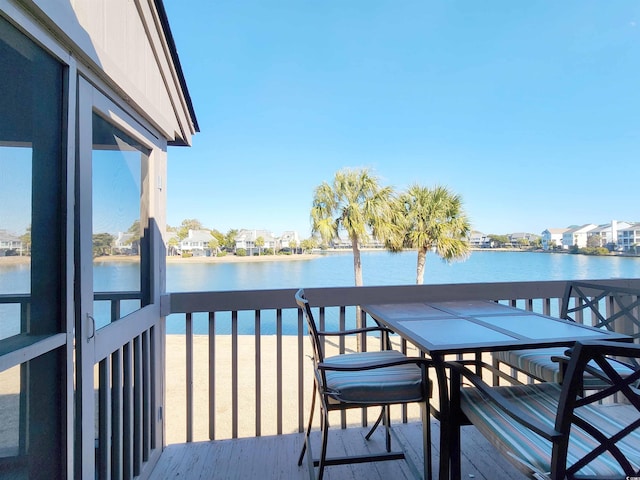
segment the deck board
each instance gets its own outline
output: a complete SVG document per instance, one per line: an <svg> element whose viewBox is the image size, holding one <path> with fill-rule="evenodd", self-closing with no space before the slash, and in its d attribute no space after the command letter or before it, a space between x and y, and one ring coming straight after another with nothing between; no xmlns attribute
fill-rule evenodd
<svg viewBox="0 0 640 480"><path fill-rule="evenodd" d="M306 460L300 468L296 465L303 439L302 433L284 435L167 445L149 480L179 479L183 480L210 479L220 480L251 479L309 479ZM462 478L472 478L476 480L520 480L526 478L496 451L473 426L463 427L462 438ZM363 478L374 480L385 480L391 478L398 480L413 479L412 471L404 461L383 462L327 467L324 474L327 480L353 480ZM368 429L354 427L343 430L336 428L332 430L329 444L331 455L362 453L384 447L383 429L378 430L369 442L364 439ZM420 473L422 468L421 426L419 422L394 425L394 449L402 449L412 460ZM432 420L432 452L434 463L434 478L437 478L438 459L439 423ZM312 434L313 454L318 455L320 438L318 431Z"/></svg>

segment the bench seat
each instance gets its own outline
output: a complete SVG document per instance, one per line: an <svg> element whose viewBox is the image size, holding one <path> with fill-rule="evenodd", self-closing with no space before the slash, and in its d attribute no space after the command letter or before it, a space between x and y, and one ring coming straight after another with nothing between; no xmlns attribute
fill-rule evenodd
<svg viewBox="0 0 640 480"><path fill-rule="evenodd" d="M516 350L492 352L494 358L505 364L509 365L522 372L526 372L534 378L541 381L550 382L561 383L562 379L562 373L559 363L552 358L555 357L565 357L566 347L551 347L549 348ZM602 388L602 382L600 378L585 371L584 382L584 388L589 389L593 389ZM623 378L632 374L634 370L628 366L619 362L611 361L611 364ZM600 370L593 362L590 365L593 369Z"/></svg>
<svg viewBox="0 0 640 480"><path fill-rule="evenodd" d="M461 392L460 407L470 421L504 454L529 474L549 475L551 464L552 442L542 437L515 420L482 394L478 388L462 388ZM561 386L556 383L541 383L541 384L506 387L496 387L494 391L550 428L554 429L561 391ZM608 413L611 408L622 409L637 418L638 413L634 406L586 405L578 410L580 418L592 425L597 425L600 431L612 434L623 428L624 424ZM578 472L577 479L581 476L596 476L607 478L626 478L625 474L610 453L606 452ZM575 424L571 430L568 452L568 463L572 464L599 445L593 438ZM636 470L640 469L640 432L634 431L619 443L619 447Z"/></svg>

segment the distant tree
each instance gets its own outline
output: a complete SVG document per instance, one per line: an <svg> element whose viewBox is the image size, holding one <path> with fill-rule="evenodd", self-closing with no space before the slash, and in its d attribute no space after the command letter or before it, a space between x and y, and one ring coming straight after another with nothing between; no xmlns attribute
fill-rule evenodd
<svg viewBox="0 0 640 480"><path fill-rule="evenodd" d="M220 246L224 245L225 239L225 235L219 231L215 229L211 229L210 232L212 236L218 240L218 245Z"/></svg>
<svg viewBox="0 0 640 480"><path fill-rule="evenodd" d="M102 256L110 254L115 239L114 236L108 233L99 233L93 235L93 256L95 257Z"/></svg>
<svg viewBox="0 0 640 480"><path fill-rule="evenodd" d="M393 235L388 238L386 245L389 250L397 252L407 248L417 249L416 283L422 285L427 253L432 250L445 261L449 262L454 260L467 258L470 252L470 246L468 240L470 229L470 224L462 207L462 201L459 195L454 194L445 187L441 186L430 188L417 185L413 185L394 202L396 212L394 216L399 227L396 231L398 235Z"/></svg>
<svg viewBox="0 0 640 480"><path fill-rule="evenodd" d="M186 219L182 221L180 226L177 230L177 234L180 241L188 237L189 230L200 230L204 229L203 225L199 220L195 219Z"/></svg>
<svg viewBox="0 0 640 480"><path fill-rule="evenodd" d="M501 235L492 234L488 235L489 240L497 247L501 247L505 245L510 242L509 237L506 235Z"/></svg>
<svg viewBox="0 0 640 480"><path fill-rule="evenodd" d="M298 246L297 240L293 239L289 241L289 247L291 250L292 254L295 254Z"/></svg>
<svg viewBox="0 0 640 480"><path fill-rule="evenodd" d="M135 219L129 228L126 233L132 234L133 235L138 238L141 236L140 219Z"/></svg>
<svg viewBox="0 0 640 480"><path fill-rule="evenodd" d="M214 254L214 256L218 256L218 251L219 243L218 239L214 237L213 239L209 241L208 246L208 247Z"/></svg>
<svg viewBox="0 0 640 480"><path fill-rule="evenodd" d="M379 239L385 239L394 225L391 221L390 200L392 196L392 188L380 186L378 179L367 169L344 169L336 172L332 185L324 182L315 189L311 214L313 232L319 233L324 241L328 242L339 236L341 230L345 230L352 244L354 266L355 286L363 285L360 249L360 244L366 242L370 234Z"/></svg>
<svg viewBox="0 0 640 480"><path fill-rule="evenodd" d="M595 234L587 237L587 247L596 248L601 247L602 245L602 238L599 234Z"/></svg>
<svg viewBox="0 0 640 480"><path fill-rule="evenodd" d="M260 256L262 247L264 247L265 243L265 239L261 236L258 236L255 241L255 244L258 248L258 256L259 254Z"/></svg>
<svg viewBox="0 0 640 480"><path fill-rule="evenodd" d="M588 255L609 255L609 250L603 247L592 247L586 246L588 247L580 248L577 252L583 254Z"/></svg>
<svg viewBox="0 0 640 480"><path fill-rule="evenodd" d="M225 235L222 244L227 250L228 251L233 251L235 250L236 242L236 238L238 234L238 230L236 229L230 229Z"/></svg>
<svg viewBox="0 0 640 480"><path fill-rule="evenodd" d="M304 253L308 252L312 250L317 247L317 243L315 239L311 238L307 239L305 239L301 241L300 246L303 252Z"/></svg>
<svg viewBox="0 0 640 480"><path fill-rule="evenodd" d="M175 255L178 245L179 245L179 241L177 237L173 236L174 237L171 237L167 243L168 243L169 251L169 255Z"/></svg>
<svg viewBox="0 0 640 480"><path fill-rule="evenodd" d="M519 238L517 242L519 247L522 248L526 247L530 245L530 241L526 238Z"/></svg>
<svg viewBox="0 0 640 480"><path fill-rule="evenodd" d="M23 250L20 254L29 255L31 251L31 226L28 226L24 234L20 237L20 241L22 242L23 246Z"/></svg>
<svg viewBox="0 0 640 480"><path fill-rule="evenodd" d="M139 242L142 236L142 233L140 227L140 222L137 218L128 229L125 233L129 235L129 237L125 239L122 243L124 245L132 245L136 242Z"/></svg>
<svg viewBox="0 0 640 480"><path fill-rule="evenodd" d="M242 248L238 248L236 251L236 256L246 256L247 254L247 253L246 249Z"/></svg>

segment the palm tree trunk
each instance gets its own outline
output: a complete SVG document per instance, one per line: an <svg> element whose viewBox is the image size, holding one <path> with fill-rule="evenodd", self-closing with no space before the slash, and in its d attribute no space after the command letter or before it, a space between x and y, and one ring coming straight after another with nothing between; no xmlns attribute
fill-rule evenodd
<svg viewBox="0 0 640 480"><path fill-rule="evenodd" d="M354 264L355 286L363 286L362 275L362 270L360 250L357 238L351 238ZM358 352L362 351L367 337L363 334L357 334L356 339L357 344L356 347ZM363 328L362 314L360 306L356 305L356 328Z"/></svg>
<svg viewBox="0 0 640 480"><path fill-rule="evenodd" d="M427 247L422 247L418 249L417 263L416 280L416 284L420 285L424 284L423 283L424 270L426 262Z"/></svg>
<svg viewBox="0 0 640 480"><path fill-rule="evenodd" d="M354 266L355 284L357 286L363 286L362 274L362 270L360 250L357 238L352 238L352 245Z"/></svg>

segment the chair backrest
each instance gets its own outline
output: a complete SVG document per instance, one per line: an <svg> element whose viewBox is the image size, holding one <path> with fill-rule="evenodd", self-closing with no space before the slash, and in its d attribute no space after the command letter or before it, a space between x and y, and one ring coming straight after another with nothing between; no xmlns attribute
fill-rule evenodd
<svg viewBox="0 0 640 480"><path fill-rule="evenodd" d="M555 430L559 432L564 440L554 443L552 458L552 471L558 475L553 478L573 478L574 474L586 466L598 470L604 466L608 468L617 463L630 476L637 475L640 467L640 393L634 386L640 377L640 368L634 374L623 378L612 366L606 358L610 356L640 359L640 345L608 341L578 342L574 346L563 385L557 412ZM583 396L582 391L582 381L585 369L591 374L599 376L608 387ZM617 398L616 405L599 405L603 399L613 397ZM581 451L582 458L573 457L568 460L567 450L574 452ZM601 454L607 454L609 465L601 463ZM578 450L569 446L570 442L579 442L581 446ZM621 409L614 415L611 410L602 411L602 407L609 409L613 407ZM578 429L586 433L569 435L573 429ZM594 363L598 365L599 369L593 368ZM596 477L602 478L601 471Z"/></svg>
<svg viewBox="0 0 640 480"><path fill-rule="evenodd" d="M305 296L304 289L299 289L295 295L296 302L303 313L307 323L310 341L311 340L314 357L314 361L315 365L324 361L324 354L317 327L308 301Z"/></svg>
<svg viewBox="0 0 640 480"><path fill-rule="evenodd" d="M634 338L636 343L640 343L640 291L628 288L587 283L583 282L568 282L565 289L560 316L571 321L581 321L585 315L591 315L591 323L586 316L583 323L590 324L598 328L606 328L611 331L628 335ZM571 307L571 298L575 298L575 304ZM604 300L605 306L603 311L601 301Z"/></svg>

